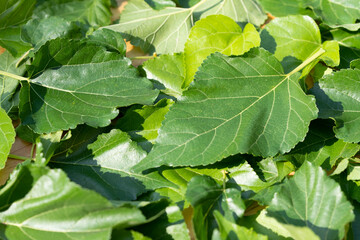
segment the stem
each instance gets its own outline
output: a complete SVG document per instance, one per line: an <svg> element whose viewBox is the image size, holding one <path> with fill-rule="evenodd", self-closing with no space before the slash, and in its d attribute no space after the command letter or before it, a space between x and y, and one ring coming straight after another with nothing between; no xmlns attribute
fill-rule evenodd
<svg viewBox="0 0 360 240"><path fill-rule="evenodd" d="M17 67L15 68L18 68L22 61L29 55L30 51L31 51L35 48L32 48L30 49L21 56L17 62L15 66Z"/></svg>
<svg viewBox="0 0 360 240"><path fill-rule="evenodd" d="M289 73L285 75L290 76L295 73L301 70L302 69L314 60L320 56L324 53L325 53L325 50L321 48L319 50L315 52L312 56L307 59L301 64Z"/></svg>
<svg viewBox="0 0 360 240"><path fill-rule="evenodd" d="M20 160L24 160L24 161L32 158L21 156L16 155L12 154L9 154L8 157L9 158Z"/></svg>
<svg viewBox="0 0 360 240"><path fill-rule="evenodd" d="M154 56L139 56L135 57L130 57L130 60L146 60L154 58Z"/></svg>
<svg viewBox="0 0 360 240"><path fill-rule="evenodd" d="M30 155L32 159L33 157L33 156L35 148L36 145L34 144L32 144L31 152Z"/></svg>
<svg viewBox="0 0 360 240"><path fill-rule="evenodd" d="M3 71L0 70L0 75L1 75L13 78L19 80L24 80L28 81L30 79L20 76L10 73Z"/></svg>

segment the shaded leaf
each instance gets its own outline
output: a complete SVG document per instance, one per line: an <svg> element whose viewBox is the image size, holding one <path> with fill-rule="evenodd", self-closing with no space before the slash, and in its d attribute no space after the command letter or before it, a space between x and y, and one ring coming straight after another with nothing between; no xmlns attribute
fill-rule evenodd
<svg viewBox="0 0 360 240"><path fill-rule="evenodd" d="M234 222L239 218L241 218L245 210L245 204L241 198L241 191L230 184L227 187L224 182L222 187L214 181L215 180L208 176L195 176L189 181L186 193L186 198L190 202L194 209L193 223L194 225L196 235L198 239L208 239L212 234L214 226L216 226L213 211L217 210L224 214L227 219Z"/></svg>
<svg viewBox="0 0 360 240"><path fill-rule="evenodd" d="M17 26L13 27L12 27L2 30L0 30L0 46L1 46L7 49L14 57L18 58L20 57L32 47L31 44L30 44L26 42L21 39L21 27Z"/></svg>
<svg viewBox="0 0 360 240"><path fill-rule="evenodd" d="M31 48L31 45L24 42L20 39L21 34L21 30L20 25L24 24L31 16L37 0L2 0L0 3L0 45L8 50L12 55L16 57L20 57L24 53Z"/></svg>
<svg viewBox="0 0 360 240"><path fill-rule="evenodd" d="M335 164L338 159L343 158L348 158L354 156L360 149L360 145L351 143L344 142L344 141L336 138L333 130L333 126L332 122L319 120L313 121L310 126L310 129L304 141L298 144L292 151L284 156L287 159L300 165L305 161L308 161L315 165L319 166L325 162L325 161L329 163L331 167Z"/></svg>
<svg viewBox="0 0 360 240"><path fill-rule="evenodd" d="M145 236L149 237L154 240L170 240L177 239L190 240L189 232L183 217L181 209L176 205L171 205L166 207L164 213L159 217L153 221L135 228L139 232L140 232Z"/></svg>
<svg viewBox="0 0 360 240"><path fill-rule="evenodd" d="M142 106L138 105L129 108L123 117L118 120L116 126L122 130L128 133L134 141L138 142L141 147L148 152L150 151L154 142L158 135L158 129L160 128L161 124L165 117L165 115L174 102L169 99L162 99L154 105L148 106Z"/></svg>
<svg viewBox="0 0 360 240"><path fill-rule="evenodd" d="M0 30L2 30L8 27L20 25L26 22L31 16L36 3L36 0L2 0L0 6Z"/></svg>
<svg viewBox="0 0 360 240"><path fill-rule="evenodd" d="M187 88L194 78L196 72L206 57L215 52L220 52L226 55L241 55L254 47L258 47L260 44L260 37L254 26L251 24L247 24L243 31L235 21L228 17L220 15L212 15L214 16L209 16L197 22L191 30L188 40L186 42L184 52L186 68L186 77L184 85L183 83L183 88Z"/></svg>
<svg viewBox="0 0 360 240"><path fill-rule="evenodd" d="M308 162L304 162L301 168L295 174L295 176L283 184L281 189L274 197L270 205L267 209L269 216L275 218L281 222L298 226L307 226L322 239L341 239L344 235L344 229L345 225L354 219L353 208L347 200L345 195L341 191L340 186L333 180L326 176L326 173L319 167L317 167Z"/></svg>
<svg viewBox="0 0 360 240"><path fill-rule="evenodd" d="M36 51L33 57L31 64L26 66L28 75L32 78L40 74L47 69L56 68L66 65L75 65L91 63L101 63L109 61L123 59L124 56L125 55L107 51L105 47L94 44L96 43L91 43L91 39L77 40L71 40L67 38L56 38L58 39L51 40L47 42Z"/></svg>
<svg viewBox="0 0 360 240"><path fill-rule="evenodd" d="M266 215L266 210L263 210L256 219L257 222L267 228L268 228L282 236L296 240L306 240L310 239L315 240L320 240L319 236L316 235L309 227L305 226L298 226L277 221L275 218L270 217Z"/></svg>
<svg viewBox="0 0 360 240"><path fill-rule="evenodd" d="M360 69L360 59L356 59L350 62L350 66L351 68L355 68Z"/></svg>
<svg viewBox="0 0 360 240"><path fill-rule="evenodd" d="M167 181L156 173L145 175L134 173L129 169L147 155L136 143L131 141L126 133L120 131L115 129L109 132L97 136L98 131L87 127L83 127L73 131L72 136L68 141L64 141L56 154L49 164L51 167L55 167L63 169L73 181L87 188L93 189L109 199L126 200L134 200L139 195L151 189L168 186L176 186ZM82 135L86 131L90 135Z"/></svg>
<svg viewBox="0 0 360 240"><path fill-rule="evenodd" d="M124 228L139 224L146 221L140 210L134 207L115 207L107 200L94 192L80 188L77 184L71 183L64 173L60 170L53 170L28 164L20 167L24 168L28 168L30 172L36 171L42 175L33 180L31 188L24 197L14 202L7 210L0 213L1 222L7 226L3 230L8 239L45 239L50 237L56 239L109 239L112 227ZM22 176L20 171L12 175L13 180L19 182ZM25 181L31 180L27 174ZM34 204L34 202L41 202L41 204ZM32 170L32 168L37 168L40 170Z"/></svg>
<svg viewBox="0 0 360 240"><path fill-rule="evenodd" d="M358 58L360 58L360 49L355 48L351 48L340 46L340 63L339 67L342 68L349 68L350 66L350 62Z"/></svg>
<svg viewBox="0 0 360 240"><path fill-rule="evenodd" d="M18 112L13 108L16 108L18 103L16 96L16 90L19 85L19 81L10 77L0 75L0 99L1 107L10 115L14 112ZM17 75L23 75L24 71L24 67L16 68L16 59L7 51L6 51L0 55L0 70L5 72L10 73Z"/></svg>
<svg viewBox="0 0 360 240"><path fill-rule="evenodd" d="M269 187L274 184L281 181L286 175L293 171L293 166L287 162L277 161L276 163L272 158L268 158L263 160L258 163L259 170L255 171L249 163L245 162L235 167L229 169L229 176L244 190L250 190L254 192L258 192Z"/></svg>
<svg viewBox="0 0 360 240"><path fill-rule="evenodd" d="M57 16L69 21L78 21L91 26L104 26L110 24L111 22L110 0L75 0L71 1L67 0L53 0L51 1L45 1L36 8L34 12L34 17L39 18L44 18L50 16Z"/></svg>
<svg viewBox="0 0 360 240"><path fill-rule="evenodd" d="M337 138L344 140L346 142L360 142L359 131L360 117L359 113L360 109L360 70L356 69L350 69L346 70L342 70L325 76L315 86L310 92L315 95L317 105L319 109L319 118L332 118L335 120L336 126L334 130Z"/></svg>

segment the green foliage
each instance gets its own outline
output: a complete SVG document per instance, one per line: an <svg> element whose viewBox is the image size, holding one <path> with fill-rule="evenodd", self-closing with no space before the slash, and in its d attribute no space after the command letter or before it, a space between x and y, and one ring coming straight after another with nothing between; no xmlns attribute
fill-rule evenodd
<svg viewBox="0 0 360 240"><path fill-rule="evenodd" d="M266 20L264 14L256 1L252 0L247 1L237 0L203 0L194 5L189 8L181 8L167 7L161 10L153 10L144 0L131 0L127 5L123 13L119 23L108 27L107 28L123 33L125 38L131 41L132 45L140 46L145 52L170 53L182 51L190 31L195 21L213 14L221 14L230 17L238 22L249 22L259 26ZM235 5L239 7L234 8Z"/></svg>
<svg viewBox="0 0 360 240"><path fill-rule="evenodd" d="M339 185L333 180L326 176L325 172L319 167L313 166L310 162L305 162L297 172L293 178L285 182L280 190L274 197L267 210L269 215L285 223L302 226L307 226L313 230L322 239L341 239L344 235L344 226L355 218L352 212L353 208L341 190Z"/></svg>
<svg viewBox="0 0 360 240"><path fill-rule="evenodd" d="M0 169L4 168L7 157L10 151L10 149L15 140L15 131L13 126L11 120L6 113L1 107L0 110L0 143L1 141L0 150Z"/></svg>
<svg viewBox="0 0 360 240"><path fill-rule="evenodd" d="M359 0L292 0L129 0L118 21L111 22L111 0L0 0L0 110L0 170L2 180L13 163L11 159L27 160L16 167L6 184L0 187L0 239L9 240L88 239L138 240L241 239L296 239L358 239L360 216L360 89ZM32 144L32 157L9 154L12 146L17 146L19 138ZM124 40L128 40L152 56L131 57ZM131 66L133 60L148 60L136 67ZM266 21L266 10L277 18Z"/></svg>
<svg viewBox="0 0 360 240"><path fill-rule="evenodd" d="M312 92L314 93L317 98L317 105L319 109L319 118L331 118L335 120L336 126L334 130L336 137L347 142L360 142L359 131L358 132L360 121L359 117L360 101L360 70L356 69L350 69L346 70L342 70L326 76L320 80Z"/></svg>

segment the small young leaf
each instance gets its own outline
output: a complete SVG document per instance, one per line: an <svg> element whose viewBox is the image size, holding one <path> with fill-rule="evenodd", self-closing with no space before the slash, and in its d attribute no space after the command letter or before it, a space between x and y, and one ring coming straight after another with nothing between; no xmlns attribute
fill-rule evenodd
<svg viewBox="0 0 360 240"><path fill-rule="evenodd" d="M338 27L343 27L351 31L355 31L360 28L360 24L355 21L359 19L360 13L360 2L357 0L343 0L339 1L335 0L325 0L321 1L305 0L292 0L289 4L289 1L285 0L258 0L267 12L268 11L275 16L284 16L298 14L303 14L308 15L312 14L306 9L311 8L317 16L321 18L323 22L333 28Z"/></svg>
<svg viewBox="0 0 360 240"><path fill-rule="evenodd" d="M260 44L260 37L254 26L251 24L247 24L243 31L235 21L228 17L220 15L212 15L198 21L191 30L189 37L185 45L184 54L185 54L186 74L186 78L182 88L186 89L193 80L195 74L204 59L212 53L217 52L227 55L241 55L254 47L258 47Z"/></svg>
<svg viewBox="0 0 360 240"><path fill-rule="evenodd" d="M182 95L182 90L183 92L182 86L184 82L185 78L185 68L186 66L183 53L179 53L181 54L177 54L169 55L165 54L147 61L143 64L143 68L146 72L147 78L156 80L160 82L160 83L164 85L165 89L161 89L161 91L168 95L173 96L177 98Z"/></svg>
<svg viewBox="0 0 360 240"><path fill-rule="evenodd" d="M259 26L265 21L266 17L256 2L252 0L245 1L239 0L217 0L213 1L207 0L202 1L189 8L182 8L168 7L161 10L154 10L143 0L130 0L121 16L119 24L117 24L105 27L119 32L124 33L124 37L131 41L132 45L140 46L145 52L170 53L178 52L182 51L190 30L195 21L212 14L220 14L228 16L238 22L249 22ZM237 6L235 9L233 6Z"/></svg>

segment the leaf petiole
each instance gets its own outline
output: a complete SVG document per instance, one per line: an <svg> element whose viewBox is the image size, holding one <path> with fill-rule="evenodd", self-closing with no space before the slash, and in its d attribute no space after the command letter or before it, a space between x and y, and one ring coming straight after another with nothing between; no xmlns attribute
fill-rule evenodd
<svg viewBox="0 0 360 240"><path fill-rule="evenodd" d="M318 50L312 55L297 67L289 73L285 75L290 76L295 73L298 72L305 67L314 60L320 56L324 53L325 53L325 50L321 48Z"/></svg>
<svg viewBox="0 0 360 240"><path fill-rule="evenodd" d="M154 58L156 56L138 56L136 57L131 57L128 59L133 60L146 60Z"/></svg>
<svg viewBox="0 0 360 240"><path fill-rule="evenodd" d="M9 154L8 157L9 158L20 160L24 160L25 161L30 159L31 160L35 160L29 157L20 156L12 154Z"/></svg>
<svg viewBox="0 0 360 240"><path fill-rule="evenodd" d="M20 76L10 73L3 71L0 70L0 75L1 75L13 78L21 81L24 80L29 81L29 79L24 77Z"/></svg>

